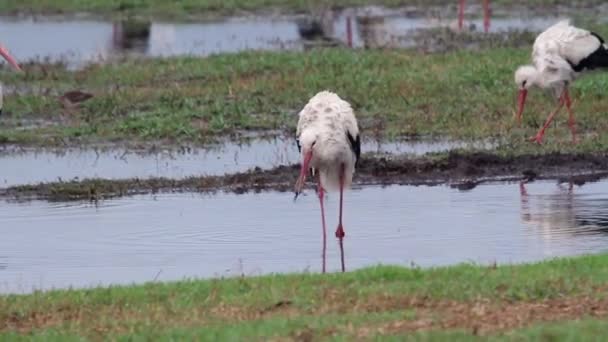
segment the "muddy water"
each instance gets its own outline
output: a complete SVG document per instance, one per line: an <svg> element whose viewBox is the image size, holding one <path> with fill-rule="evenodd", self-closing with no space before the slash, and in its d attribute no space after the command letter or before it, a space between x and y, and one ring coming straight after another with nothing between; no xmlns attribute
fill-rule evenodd
<svg viewBox="0 0 608 342"><path fill-rule="evenodd" d="M75 178L104 178L108 179L161 177L176 178L204 175L218 175L248 170L255 167L269 168L298 162L298 151L293 138L276 138L274 139L256 139L248 143L238 144L231 142L209 149L191 149L138 152L122 149L87 149L33 150L8 147L0 150L0 165L7 165L0 174L0 188L15 185L64 180L71 180ZM447 151L456 148L490 148L495 145L489 142L469 142L442 140L432 141L406 141L385 143L369 141L363 144L362 152L423 154L429 152Z"/></svg>
<svg viewBox="0 0 608 342"><path fill-rule="evenodd" d="M0 292L28 292L33 288L42 289L135 283L181 279L185 277L210 277L308 271L317 272L320 268L321 231L317 199L311 192L294 203L291 194L270 192L244 195L222 194L211 197L188 194L132 197L105 201L98 204L63 204L42 202L1 203L0 211ZM490 263L513 263L540 260L548 258L607 251L608 245L608 181L572 188L561 188L551 181L528 184L523 195L518 184L489 184L464 192L446 187L371 187L350 191L346 198L345 217L347 264L349 270L376 264L420 265L424 267L465 262ZM336 195L329 197L327 207L330 236L335 228L337 214ZM329 268L334 272L339 266L336 242L330 238L328 254Z"/></svg>
<svg viewBox="0 0 608 342"><path fill-rule="evenodd" d="M415 42L409 38L418 31L440 27L456 27L456 11L443 9L427 13L419 11L391 10L373 8L356 10L350 9L334 13L328 12L314 17L318 25L313 27L311 17L258 17L230 18L211 22L195 23L141 22L115 22L95 20L64 20L49 18L18 18L0 17L0 35L5 45L9 47L18 60L46 59L52 61L66 61L70 67L78 67L90 62L101 61L124 55L151 56L193 55L204 56L219 53L229 53L247 50L277 50L282 49L301 50L308 46L308 42L322 36L332 41L356 47L411 47ZM521 13L511 13L508 17L492 18L491 32L505 32L511 30L524 30L539 31L553 23L558 17L522 17ZM466 21L467 28L478 30L482 27L481 20ZM480 12L472 8L466 19L477 17Z"/></svg>

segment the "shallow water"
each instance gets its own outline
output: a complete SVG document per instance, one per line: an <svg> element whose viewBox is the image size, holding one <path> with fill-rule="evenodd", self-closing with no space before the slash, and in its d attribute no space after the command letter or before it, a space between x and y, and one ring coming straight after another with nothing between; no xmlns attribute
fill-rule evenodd
<svg viewBox="0 0 608 342"><path fill-rule="evenodd" d="M126 149L70 149L52 150L22 149L11 147L0 149L0 165L7 165L0 173L0 187L62 180L66 181L76 178L104 178L108 179L161 177L176 178L204 175L218 175L248 170L255 167L268 168L297 163L299 154L293 138L276 138L274 139L256 139L248 143L238 144L231 142L209 149L195 149L167 150L137 153ZM433 141L367 142L362 145L362 152L423 154L429 152L447 151L456 148L490 148L495 145L489 142L469 142L442 140Z"/></svg>
<svg viewBox="0 0 608 342"><path fill-rule="evenodd" d="M129 54L140 56L163 56L188 55L207 56L211 54L236 52L246 50L303 50L311 38L305 31L311 17L272 17L237 17L199 23L141 22L114 22L99 20L67 20L39 17L22 18L0 17L0 37L19 61L35 60L64 61L71 67L79 67L89 62L97 62ZM361 10L347 9L339 12L324 14L319 21L322 35L329 39L356 47L411 47L415 43L410 38L415 32L440 27L456 27L456 12L443 10L426 13L418 11L411 12L396 10ZM504 32L512 30L523 30L540 31L557 20L555 16L540 17L511 12L510 16L493 18L490 27L490 32ZM467 14L466 26L481 30L481 20L469 18L480 17L478 12L475 16Z"/></svg>
<svg viewBox="0 0 608 342"><path fill-rule="evenodd" d="M28 292L33 288L44 289L173 280L189 277L208 277L262 274L276 272L320 271L321 229L316 195L310 191L294 204L291 193L223 194L212 196L181 194L129 197L105 201L95 205L87 203L50 203L42 201L0 204L0 292ZM521 195L519 184L493 184L480 186L471 191L463 192L447 187L368 187L349 192L345 198L346 262L349 270L376 264L420 265L424 267L468 262L487 263L513 263L540 260L553 257L603 252L608 249L608 180L568 190L567 186L560 188L553 182L539 182L526 185L527 195ZM339 268L338 248L333 235L337 219L336 196L332 195L327 202L329 239L328 266L333 272Z"/></svg>

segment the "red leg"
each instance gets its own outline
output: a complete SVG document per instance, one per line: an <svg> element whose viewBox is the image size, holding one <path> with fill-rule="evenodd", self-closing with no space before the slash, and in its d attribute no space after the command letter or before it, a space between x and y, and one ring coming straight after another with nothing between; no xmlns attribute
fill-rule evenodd
<svg viewBox="0 0 608 342"><path fill-rule="evenodd" d="M488 33L490 25L490 17L489 0L483 0L484 20L484 29L485 33Z"/></svg>
<svg viewBox="0 0 608 342"><path fill-rule="evenodd" d="M343 239L345 235L343 228L342 220L343 212L343 196L345 171L345 167L343 164L341 168L340 179L340 196L339 219L339 223L335 235L339 239L339 243L341 255L341 264L342 272L345 272L345 261L344 256Z"/></svg>
<svg viewBox="0 0 608 342"><path fill-rule="evenodd" d="M318 193L321 211L321 215L323 232L323 236L322 259L322 273L326 273L326 244L327 244L325 216L324 211L324 190L321 183L319 174L317 172L318 189Z"/></svg>
<svg viewBox="0 0 608 342"><path fill-rule="evenodd" d="M565 101L566 107L569 113L569 119L568 123L571 131L573 142L575 145L577 142L576 130L574 114L571 107L571 97L570 99L568 88L565 88L563 96Z"/></svg>
<svg viewBox="0 0 608 342"><path fill-rule="evenodd" d="M545 131L552 121L555 115L557 114L564 104L564 100L562 95L559 101L558 106L548 117L544 125L539 131L536 136L532 137L530 140L539 144L541 144Z"/></svg>
<svg viewBox="0 0 608 342"><path fill-rule="evenodd" d="M527 191L525 187L525 181L520 181L519 187L520 189L520 195L523 197L528 195Z"/></svg>
<svg viewBox="0 0 608 342"><path fill-rule="evenodd" d="M459 0L459 5L458 22L458 26L459 30L462 30L463 26L464 18L464 14L465 0Z"/></svg>

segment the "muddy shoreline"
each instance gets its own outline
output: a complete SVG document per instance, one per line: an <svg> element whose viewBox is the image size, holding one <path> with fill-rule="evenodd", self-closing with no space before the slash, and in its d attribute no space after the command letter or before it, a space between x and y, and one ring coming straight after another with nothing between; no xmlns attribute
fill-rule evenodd
<svg viewBox="0 0 608 342"><path fill-rule="evenodd" d="M355 186L378 185L446 185L463 190L469 190L484 182L509 181L529 181L545 179L554 179L560 182L571 182L577 185L598 180L608 176L608 154L580 154L554 153L539 155L501 156L485 152L466 153L461 151L413 158L388 155L366 155L362 158L354 180ZM25 201L37 199L55 201L87 200L94 201L121 196L175 192L213 193L219 191L238 193L269 191L290 192L297 176L299 165L288 165L266 170L258 168L245 172L219 176L201 176L178 179L159 178L114 180L100 179L88 179L17 186L0 189L0 197L9 200ZM309 181L309 188L313 190L313 184Z"/></svg>

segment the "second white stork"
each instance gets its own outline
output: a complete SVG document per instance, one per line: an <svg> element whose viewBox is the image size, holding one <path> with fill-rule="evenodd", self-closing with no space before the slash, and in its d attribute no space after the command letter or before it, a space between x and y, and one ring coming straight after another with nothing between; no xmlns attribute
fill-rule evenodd
<svg viewBox="0 0 608 342"><path fill-rule="evenodd" d="M301 193L309 170L316 179L318 196L320 204L323 233L322 266L322 271L325 272L326 260L326 230L324 210L324 199L325 191L340 190L339 222L335 234L339 241L341 256L341 266L343 273L345 269L343 239L345 235L342 221L343 213L343 190L351 185L353 176L360 154L360 140L357 122L350 104L331 92L323 91L313 96L299 114L299 119L297 127L297 143L302 159L300 175L295 185L295 198Z"/></svg>
<svg viewBox="0 0 608 342"><path fill-rule="evenodd" d="M534 42L532 55L533 65L520 66L515 73L515 81L519 89L517 118L520 123L528 91L532 86L553 90L555 96L558 100L558 107L549 116L541 129L531 140L541 144L546 129L560 109L565 105L569 113L569 124L573 141L576 142L576 132L574 115L571 106L571 99L569 95L568 87L579 75L585 71L608 67L608 51L603 39L598 35L592 32L572 26L568 20L564 20L550 27L539 35Z"/></svg>

